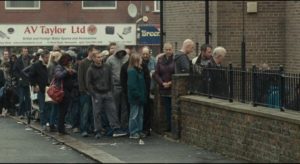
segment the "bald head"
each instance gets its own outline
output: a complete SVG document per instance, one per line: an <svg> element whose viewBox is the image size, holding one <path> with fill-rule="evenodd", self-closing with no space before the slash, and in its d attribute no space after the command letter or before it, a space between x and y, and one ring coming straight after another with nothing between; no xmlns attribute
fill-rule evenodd
<svg viewBox="0 0 300 164"><path fill-rule="evenodd" d="M149 60L150 58L150 51L149 47L146 46L142 48L142 56L143 60Z"/></svg>
<svg viewBox="0 0 300 164"><path fill-rule="evenodd" d="M189 54L193 52L194 50L194 46L195 46L194 42L190 39L187 39L183 42L181 51L186 52L184 53Z"/></svg>

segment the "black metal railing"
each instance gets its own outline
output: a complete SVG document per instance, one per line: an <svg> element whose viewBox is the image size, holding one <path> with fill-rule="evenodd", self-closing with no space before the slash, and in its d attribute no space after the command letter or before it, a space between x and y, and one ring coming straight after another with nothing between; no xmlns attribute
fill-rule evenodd
<svg viewBox="0 0 300 164"><path fill-rule="evenodd" d="M285 73L282 66L277 70L259 70L255 65L250 69L244 71L240 68L234 68L230 63L227 67L219 67L215 68L209 67L205 68L194 65L190 75L189 86L189 93L194 94L217 98L226 99L231 102L236 101L253 104L253 106L263 106L280 109L283 112L285 108L293 110L300 111L300 74Z"/></svg>

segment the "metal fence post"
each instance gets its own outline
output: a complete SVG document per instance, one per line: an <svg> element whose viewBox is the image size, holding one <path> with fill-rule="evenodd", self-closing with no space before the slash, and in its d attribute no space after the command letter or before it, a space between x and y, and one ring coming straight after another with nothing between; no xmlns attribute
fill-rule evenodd
<svg viewBox="0 0 300 164"><path fill-rule="evenodd" d="M257 95L258 97L257 92L257 82L256 69L256 65L253 65L252 68L252 104L254 107L258 105L256 103L257 99Z"/></svg>
<svg viewBox="0 0 300 164"><path fill-rule="evenodd" d="M229 96L228 94L229 98L229 102L233 102L233 70L232 63L230 63L229 66Z"/></svg>
<svg viewBox="0 0 300 164"><path fill-rule="evenodd" d="M210 70L211 66L211 63L208 63L208 68L206 72L207 72L206 75L208 80L207 81L207 85L208 87L207 86L208 92L208 98L211 99L212 98L211 91L211 68Z"/></svg>
<svg viewBox="0 0 300 164"><path fill-rule="evenodd" d="M177 49L178 47L177 48L178 44L179 43L175 42L175 51L179 50Z"/></svg>
<svg viewBox="0 0 300 164"><path fill-rule="evenodd" d="M285 101L285 80L284 73L284 69L282 65L280 65L280 73L279 71L280 77L280 93L279 91L280 95L280 111L284 111Z"/></svg>
<svg viewBox="0 0 300 164"><path fill-rule="evenodd" d="M198 55L199 51L199 44L200 43L196 42L196 57ZM199 55L199 57L200 57L200 56Z"/></svg>

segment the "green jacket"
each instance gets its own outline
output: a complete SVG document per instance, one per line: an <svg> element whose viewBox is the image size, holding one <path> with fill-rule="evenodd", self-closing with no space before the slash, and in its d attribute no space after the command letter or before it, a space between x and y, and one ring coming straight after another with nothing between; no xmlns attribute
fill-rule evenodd
<svg viewBox="0 0 300 164"><path fill-rule="evenodd" d="M128 100L130 105L143 105L147 102L146 95L146 89L144 77L144 73L143 73L142 69L134 68L128 68L128 72L127 70L128 76L127 84L128 88Z"/></svg>

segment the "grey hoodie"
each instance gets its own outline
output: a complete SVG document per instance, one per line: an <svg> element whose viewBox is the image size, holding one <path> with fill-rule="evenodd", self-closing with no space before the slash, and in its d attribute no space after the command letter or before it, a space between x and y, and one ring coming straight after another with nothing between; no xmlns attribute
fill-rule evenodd
<svg viewBox="0 0 300 164"><path fill-rule="evenodd" d="M108 58L106 61L107 64L110 65L112 73L113 85L116 86L120 86L120 73L122 65L127 62L129 58L128 54L120 58L116 55L122 51L125 51L126 54L125 47L123 44L117 43L116 48L116 50L114 54L109 57Z"/></svg>
<svg viewBox="0 0 300 164"><path fill-rule="evenodd" d="M190 73L190 70L191 62L186 54L185 54L181 51L176 51L175 56L174 54L175 70L175 74L186 73Z"/></svg>

